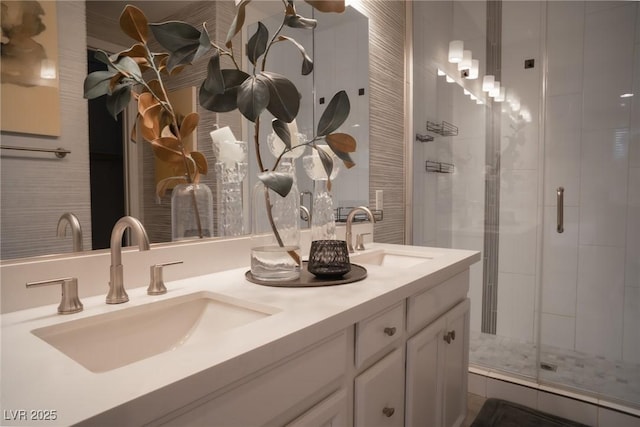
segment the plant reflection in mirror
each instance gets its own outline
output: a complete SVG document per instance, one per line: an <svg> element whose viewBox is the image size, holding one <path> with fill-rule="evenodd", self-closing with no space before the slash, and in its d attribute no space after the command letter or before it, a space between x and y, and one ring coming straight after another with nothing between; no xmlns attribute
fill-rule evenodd
<svg viewBox="0 0 640 427"><path fill-rule="evenodd" d="M336 132L349 116L350 104L347 93L343 90L335 94L321 116L314 137L292 148L288 124L295 119L299 111L301 95L294 84L286 77L266 70L266 60L271 48L282 43L292 45L302 57L301 73L308 76L313 70L313 62L302 45L289 36L282 34L285 27L313 30L317 25L317 21L297 14L293 0L282 0L283 18L279 27L272 36L262 22L246 44L246 55L252 67L251 74L241 70L233 51L233 40L241 31L245 23L246 8L251 0L241 0L236 7L236 13L224 43L211 40L204 23L201 30L185 22L177 21L149 24L143 12L131 5L126 6L120 19L121 30L137 41L129 50L110 56L98 51L97 58L108 65L109 70L90 74L85 81L85 97L90 99L107 94L107 106L114 117L123 110L132 95L138 100L138 116L144 138L152 145L156 156L173 163L180 161L184 163L185 177L172 178L166 183L178 179L197 182L199 173L206 173L206 159L199 152L188 152L182 144L183 138L194 130L198 121L198 115L192 112L180 124L168 99L161 75L178 73L186 66L210 52L206 77L199 88L199 103L205 109L219 113L237 110L255 126L254 139L260 179L267 188L284 197L289 193L292 185L292 177L275 171L283 156L289 151L308 146L316 150L329 179L333 169L333 158L315 145L323 139L348 169L355 165L349 154L356 151L356 140L349 134ZM266 167L260 153L260 117L266 110L273 115L272 127L285 146L271 168ZM319 12L344 12L344 1L326 0L304 0ZM265 191L267 213L273 233L280 246L284 246L272 217L269 192ZM167 53L152 53L147 45L149 30ZM235 68L221 69L220 56L228 56ZM155 75L148 81L143 80L142 71L150 68ZM158 195L167 188L160 183L157 189ZM139 92L133 91L139 84L142 88ZM327 187L331 189L330 178Z"/></svg>

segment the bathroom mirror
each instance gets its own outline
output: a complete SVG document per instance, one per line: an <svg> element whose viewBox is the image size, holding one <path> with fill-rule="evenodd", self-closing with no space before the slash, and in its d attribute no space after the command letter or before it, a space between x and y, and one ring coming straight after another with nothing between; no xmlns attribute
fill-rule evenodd
<svg viewBox="0 0 640 427"><path fill-rule="evenodd" d="M125 4L134 3L141 7L152 22L170 19L184 19L179 14L184 10L202 20L197 8L206 8L209 14L207 21L215 20L219 27L215 36L221 39L234 15L233 1L206 2L172 2L147 0L132 2L111 1L57 2L57 13L73 24L58 26L60 50L59 58L63 89L61 96L61 117L63 133L60 138L2 132L3 145L56 148L60 146L72 152L64 159L57 159L52 155L34 153L16 154L2 150L2 260L71 252L71 238L57 239L56 232L57 219L65 212L74 212L79 218L85 233L84 249L94 247L88 235L92 234L91 220L93 213L113 208L112 202L99 208L96 203L107 198L107 191L121 184L110 180L99 192L91 192L89 172L88 122L83 104L81 83L87 73L83 51L89 45L115 51L129 47L130 42L119 30L118 17ZM330 80L341 88L354 87L364 88L364 96L350 95L352 109L351 118L359 133L349 130L358 141L357 166L338 178L335 195L335 200L344 200L344 206L368 200L368 75L360 75L360 83L347 82L339 84L341 78L354 77L353 68L331 76ZM144 175L136 178L138 193L131 194L129 185L125 186L125 199L122 203L126 213L133 213L140 204L141 193L153 193L154 184L146 182ZM342 15L331 16L351 20L364 20L364 25L357 26L362 32L357 38L367 47L368 37L367 18L352 10ZM207 129L204 137L198 138L199 149L211 153L208 157L210 168L208 179L215 180L212 167L215 162ZM315 58L316 70L312 75L310 98L319 107L318 75L324 60ZM149 144L123 144L137 149L123 152L134 168L143 161L144 153L139 153L139 148ZM207 125L213 129L213 124L240 123L239 119L227 114L211 114ZM314 54L321 55L325 50L322 39L327 38L336 45L329 29L325 35L317 35L311 42ZM151 235L156 228L170 230L167 222L141 219ZM364 74L368 66L367 48L350 56L365 64ZM300 68L299 57L291 53L293 65L283 74L291 75ZM327 101L340 88L328 88ZM169 209L169 198L165 197L160 208ZM246 129L237 128L243 139L247 138ZM333 24L321 23L318 28L323 30ZM87 41L77 32L87 30ZM321 20L333 14L320 14L316 18ZM121 174L130 179L126 166ZM366 109L356 109L356 103L361 103ZM153 243L170 239L152 238ZM252 2L261 5L281 2ZM300 190L312 191L308 185Z"/></svg>

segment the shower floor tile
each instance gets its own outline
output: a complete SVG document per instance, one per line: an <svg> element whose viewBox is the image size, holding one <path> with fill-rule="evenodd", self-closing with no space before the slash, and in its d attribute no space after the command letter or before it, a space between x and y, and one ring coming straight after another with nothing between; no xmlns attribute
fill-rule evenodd
<svg viewBox="0 0 640 427"><path fill-rule="evenodd" d="M540 383L557 385L603 399L621 403L640 409L640 365L626 362L609 360L573 350L544 346L541 351L540 362L556 367L555 371L540 369ZM470 341L470 364L509 373L518 377L537 378L536 359L536 348L534 343L472 331Z"/></svg>

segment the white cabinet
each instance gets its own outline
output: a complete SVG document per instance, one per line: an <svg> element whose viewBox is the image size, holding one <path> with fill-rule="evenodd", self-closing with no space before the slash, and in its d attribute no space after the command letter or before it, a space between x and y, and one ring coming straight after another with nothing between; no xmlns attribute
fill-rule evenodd
<svg viewBox="0 0 640 427"><path fill-rule="evenodd" d="M289 427L340 427L348 425L347 420L349 411L347 407L348 403L347 394L345 390L341 389L320 403L292 422L286 425Z"/></svg>
<svg viewBox="0 0 640 427"><path fill-rule="evenodd" d="M469 301L467 298L407 341L406 414L406 425L411 426L448 427L461 425L466 415L467 397L467 381L469 334Z"/></svg>
<svg viewBox="0 0 640 427"><path fill-rule="evenodd" d="M346 369L347 355L353 353L348 351L349 340L347 332L342 332L257 373L247 378L242 379L234 386L215 392L184 408L155 421L152 425L175 426L209 426L241 427L260 426L268 424L282 425L303 413L315 403L320 401L327 396L326 390L334 386L335 391L343 380ZM321 419L322 415L317 415L316 419ZM330 415L326 421L332 421ZM337 417L340 411L336 410Z"/></svg>
<svg viewBox="0 0 640 427"><path fill-rule="evenodd" d="M400 427L404 425L404 356L401 349L397 349L355 378L355 427L362 427L393 426Z"/></svg>

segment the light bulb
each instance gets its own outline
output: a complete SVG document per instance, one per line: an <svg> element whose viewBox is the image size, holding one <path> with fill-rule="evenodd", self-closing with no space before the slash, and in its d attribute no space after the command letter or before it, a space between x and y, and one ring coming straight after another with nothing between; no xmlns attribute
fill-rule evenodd
<svg viewBox="0 0 640 427"><path fill-rule="evenodd" d="M482 89L484 92L488 92L493 88L495 80L495 77L492 75L485 75L483 78Z"/></svg>
<svg viewBox="0 0 640 427"><path fill-rule="evenodd" d="M449 62L454 63L459 63L463 58L463 41L459 40L454 40L449 43L449 49L448 58Z"/></svg>
<svg viewBox="0 0 640 427"><path fill-rule="evenodd" d="M500 82L498 81L494 81L494 83L493 87L489 92L489 96L493 98L494 98L500 94Z"/></svg>
<svg viewBox="0 0 640 427"><path fill-rule="evenodd" d="M469 50L464 50L462 59L458 64L458 69L459 71L463 70L468 69L471 67L472 57L472 52Z"/></svg>
<svg viewBox="0 0 640 427"><path fill-rule="evenodd" d="M466 79L473 80L474 80L478 78L479 74L479 60L475 59L472 59L470 68L469 69L469 74Z"/></svg>

